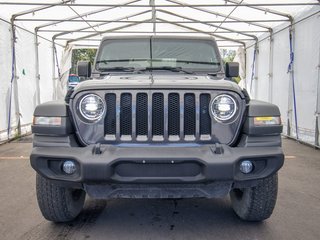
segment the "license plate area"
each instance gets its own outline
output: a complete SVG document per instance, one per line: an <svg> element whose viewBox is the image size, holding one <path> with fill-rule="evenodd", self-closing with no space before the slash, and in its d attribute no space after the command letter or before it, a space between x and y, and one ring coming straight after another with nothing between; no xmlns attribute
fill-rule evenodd
<svg viewBox="0 0 320 240"><path fill-rule="evenodd" d="M119 163L115 166L114 171L115 174L121 177L146 178L150 177L151 178L165 178L194 177L202 173L202 167L199 163L195 162L182 162L174 163L174 161L170 161L167 163L145 163L129 162L125 162Z"/></svg>

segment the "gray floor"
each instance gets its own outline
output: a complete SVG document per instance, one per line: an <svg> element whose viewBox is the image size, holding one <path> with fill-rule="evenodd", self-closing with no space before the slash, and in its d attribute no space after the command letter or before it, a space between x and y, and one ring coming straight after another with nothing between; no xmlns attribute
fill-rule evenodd
<svg viewBox="0 0 320 240"><path fill-rule="evenodd" d="M284 149L287 157L284 166L280 172L278 202L272 217L263 223L249 223L243 222L236 217L231 209L229 198L213 200L200 199L184 200L118 200L106 201L87 199L84 210L77 220L68 224L54 224L43 219L37 205L35 193L35 174L29 164L28 158L31 148L30 138L0 146L0 180L1 184L0 201L0 239L12 239L78 239L167 239L251 239L320 239L320 151L300 144L290 140L284 140Z"/></svg>

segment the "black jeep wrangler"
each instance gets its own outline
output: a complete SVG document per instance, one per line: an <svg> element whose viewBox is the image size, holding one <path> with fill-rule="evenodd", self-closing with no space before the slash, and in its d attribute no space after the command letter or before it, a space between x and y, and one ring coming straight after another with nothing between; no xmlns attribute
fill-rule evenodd
<svg viewBox="0 0 320 240"><path fill-rule="evenodd" d="M102 40L92 72L89 62L78 63L78 75L87 78L68 93L65 101L55 101L42 104L35 109L32 130L34 134L31 164L37 173L36 184L38 203L43 216L50 221L61 222L73 220L82 210L86 194L93 198L105 199L116 198L210 198L223 197L229 194L235 213L242 219L250 221L261 221L270 217L275 206L277 195L277 172L283 164L284 156L281 147L281 136L282 128L279 109L275 105L250 99L246 91L240 88L231 78L238 76L239 67L237 63L227 63L224 69L215 40L211 38L173 37L109 37Z"/></svg>

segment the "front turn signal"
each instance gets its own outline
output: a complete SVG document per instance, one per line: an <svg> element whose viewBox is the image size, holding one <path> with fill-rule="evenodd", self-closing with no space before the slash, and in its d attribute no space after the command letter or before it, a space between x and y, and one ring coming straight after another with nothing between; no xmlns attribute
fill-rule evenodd
<svg viewBox="0 0 320 240"><path fill-rule="evenodd" d="M277 125L281 125L281 120L280 116L263 116L261 117L254 117L254 125L256 126L260 126Z"/></svg>
<svg viewBox="0 0 320 240"><path fill-rule="evenodd" d="M46 125L57 126L61 126L62 124L62 118L60 117L46 117L38 116L34 116L33 121L33 125Z"/></svg>

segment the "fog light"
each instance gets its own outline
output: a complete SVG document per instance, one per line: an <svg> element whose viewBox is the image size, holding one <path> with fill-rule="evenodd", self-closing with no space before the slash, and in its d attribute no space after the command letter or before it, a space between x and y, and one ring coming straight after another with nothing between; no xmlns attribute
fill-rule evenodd
<svg viewBox="0 0 320 240"><path fill-rule="evenodd" d="M66 160L63 164L63 171L67 174L71 174L75 173L76 169L76 166L74 162L69 160L67 162Z"/></svg>
<svg viewBox="0 0 320 240"><path fill-rule="evenodd" d="M253 165L251 161L247 160L243 161L242 161L240 165L240 171L245 174L247 174L251 172L252 172L253 168Z"/></svg>

